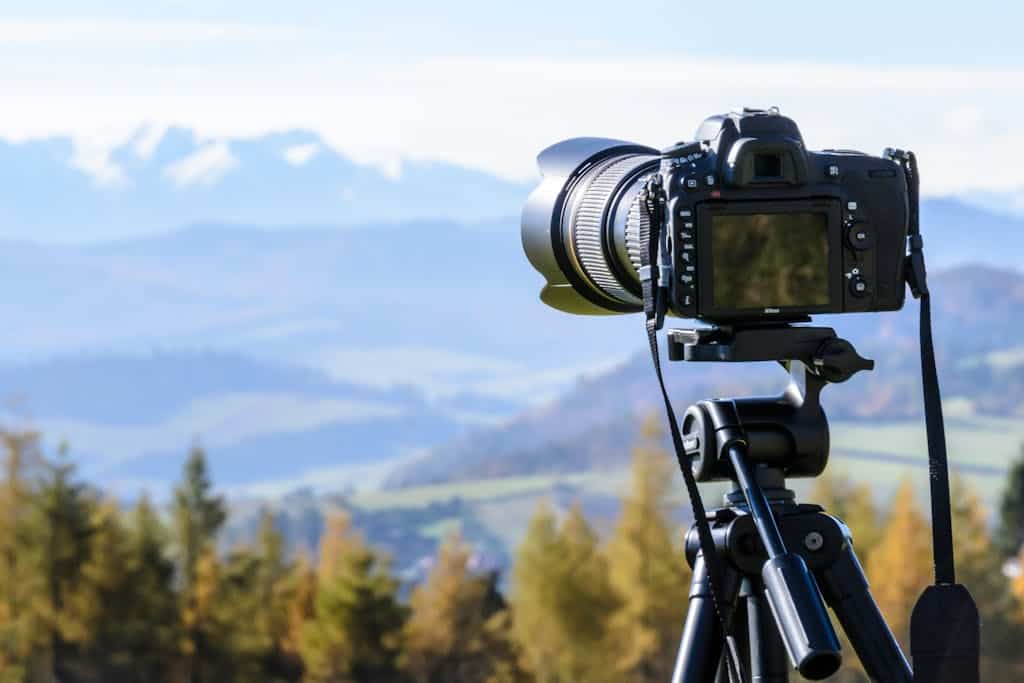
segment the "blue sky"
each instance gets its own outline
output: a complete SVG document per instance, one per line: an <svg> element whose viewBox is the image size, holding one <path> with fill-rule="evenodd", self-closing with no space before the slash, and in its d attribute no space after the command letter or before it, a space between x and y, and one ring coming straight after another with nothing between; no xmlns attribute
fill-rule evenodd
<svg viewBox="0 0 1024 683"><path fill-rule="evenodd" d="M400 158L443 159L517 179L531 176L535 151L557 139L576 134L619 136L658 146L689 136L703 116L739 105L778 106L798 120L811 147L852 146L875 152L888 145L916 148L925 163L925 190L932 194L967 193L1000 195L1024 203L1024 130L1016 112L1024 109L1024 52L1019 35L1024 19L1024 3L765 2L700 3L482 2L271 2L266 0L144 3L109 0L102 3L38 2L0 12L0 137L17 140L56 134L73 135L79 148L79 164L103 180L106 150L144 124L189 126L212 140L297 127L312 129L341 151L361 161L393 166Z"/></svg>

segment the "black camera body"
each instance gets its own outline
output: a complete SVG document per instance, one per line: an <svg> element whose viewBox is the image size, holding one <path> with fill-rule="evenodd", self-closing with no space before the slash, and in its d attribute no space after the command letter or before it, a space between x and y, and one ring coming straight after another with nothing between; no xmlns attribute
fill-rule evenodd
<svg viewBox="0 0 1024 683"><path fill-rule="evenodd" d="M811 314L897 310L905 303L904 266L909 221L908 186L898 161L845 150L807 151L796 123L773 110L745 110L706 118L693 140L660 151L619 141L587 138L565 141L544 151L538 159L545 178L523 211L523 245L532 263L548 280L541 299L559 309L577 313L633 312L642 308L640 278L646 215L641 194L648 179L660 173L665 210L658 264L662 285L669 281L669 311L676 316L723 323L802 320Z"/></svg>

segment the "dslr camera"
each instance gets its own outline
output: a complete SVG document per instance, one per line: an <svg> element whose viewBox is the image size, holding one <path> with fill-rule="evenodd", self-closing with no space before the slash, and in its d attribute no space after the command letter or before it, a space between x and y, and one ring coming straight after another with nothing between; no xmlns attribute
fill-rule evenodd
<svg viewBox="0 0 1024 683"><path fill-rule="evenodd" d="M662 151L623 141L598 138L575 138L550 146L537 157L543 180L529 198L522 214L522 242L530 262L547 279L540 298L555 309L578 314L626 313L642 310L642 258L653 219L660 222L656 267L660 286L667 290L668 313L724 325L805 320L811 314L897 310L903 306L909 213L907 180L899 162L887 155L878 157L847 150L808 151L796 123L775 109L746 109L707 118L698 129L694 141L678 143ZM647 199L651 191L659 193L660 215L649 212Z"/></svg>

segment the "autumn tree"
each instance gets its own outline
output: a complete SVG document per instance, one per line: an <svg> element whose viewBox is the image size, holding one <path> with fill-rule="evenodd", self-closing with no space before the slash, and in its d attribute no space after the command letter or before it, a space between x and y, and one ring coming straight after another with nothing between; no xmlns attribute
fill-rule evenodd
<svg viewBox="0 0 1024 683"><path fill-rule="evenodd" d="M1024 671L1011 663L1018 655L1020 633L1012 624L1012 598L1007 580L1002 571L1003 559L994 541L989 527L987 510L976 492L959 476L953 476L951 483L951 495L955 558L958 582L966 586L977 604L983 625L982 654L982 680L993 682L1021 680Z"/></svg>
<svg viewBox="0 0 1024 683"><path fill-rule="evenodd" d="M658 421L648 421L643 425L641 442L634 448L630 489L622 504L622 511L607 550L611 584L617 597L618 604L609 621L609 647L616 657L613 664L619 681L642 683L670 680L682 627L684 610L687 603L690 574L684 555L681 530L672 522L670 500L674 460L661 445L663 434Z"/></svg>
<svg viewBox="0 0 1024 683"><path fill-rule="evenodd" d="M315 602L317 590L317 570L305 555L298 555L287 578L288 587L286 592L288 599L286 608L287 628L283 644L286 656L301 661L301 653L303 649L303 634L307 624L315 618Z"/></svg>
<svg viewBox="0 0 1024 683"><path fill-rule="evenodd" d="M159 524L149 503L143 498L126 524L119 506L114 501L105 501L95 506L92 513L92 530L85 559L81 566L78 579L65 596L62 620L66 625L77 625L66 637L75 644L74 673L77 680L116 680L125 682L168 681L175 662L176 609L172 583L173 569L163 552L163 538L155 533L154 526Z"/></svg>
<svg viewBox="0 0 1024 683"><path fill-rule="evenodd" d="M209 610L212 598L216 593L216 583L219 571L215 544L217 535L226 518L226 512L223 498L213 494L204 452L195 446L186 461L182 481L175 487L173 502L173 519L180 577L183 664L187 680L191 683L203 682L203 662L209 656L210 632Z"/></svg>
<svg viewBox="0 0 1024 683"><path fill-rule="evenodd" d="M400 659L401 667L415 683L475 683L485 680L490 674L491 666L484 632L488 619L501 609L502 603L496 591L494 575L474 576L469 567L471 552L458 535L453 533L442 543L426 581L414 589L410 602L410 616L403 630L403 653Z"/></svg>
<svg viewBox="0 0 1024 683"><path fill-rule="evenodd" d="M83 579L82 570L88 558L95 528L93 517L96 501L84 484L76 479L74 466L65 460L62 454L57 460L46 464L46 475L36 495L35 507L36 517L33 533L40 553L38 570L45 584L39 609L46 633L45 650L49 661L48 674L59 681L73 677L72 665L77 653L76 641L84 640L87 632L83 615L75 609L73 598L74 592Z"/></svg>
<svg viewBox="0 0 1024 683"><path fill-rule="evenodd" d="M295 588L290 576L292 565L286 558L284 537L276 525L274 517L269 509L264 509L261 515L257 538L256 552L258 560L254 589L259 600L255 626L262 651L261 660L262 673L265 680L288 680L296 677L301 668L296 658L288 649L290 592Z"/></svg>
<svg viewBox="0 0 1024 683"><path fill-rule="evenodd" d="M855 482L846 473L827 470L816 478L810 492L809 502L822 505L826 512L841 519L851 531L855 552L862 563L867 564L871 554L881 541L882 525L878 507L870 482Z"/></svg>
<svg viewBox="0 0 1024 683"><path fill-rule="evenodd" d="M909 622L912 609L922 591L933 579L931 529L917 502L909 479L905 479L897 489L882 534L880 543L871 553L867 567L873 595L893 632L907 650L909 642Z"/></svg>
<svg viewBox="0 0 1024 683"><path fill-rule="evenodd" d="M1024 545L1024 446L1020 453L1011 464L999 504L999 547L1004 557L1015 557Z"/></svg>
<svg viewBox="0 0 1024 683"><path fill-rule="evenodd" d="M399 679L397 660L400 636L405 614L397 599L398 583L391 574L389 564L384 557L369 547L353 529L347 515L339 514L331 518L321 544L321 554L314 605L314 618L305 624L302 636L302 653L306 671L306 679L312 683L386 683Z"/></svg>
<svg viewBox="0 0 1024 683"><path fill-rule="evenodd" d="M607 562L599 550L597 537L586 521L579 506L572 506L561 527L557 527L553 513L545 506L541 506L531 521L516 558L511 599L515 639L522 651L525 665L539 683L568 683L585 680L592 683L614 678L611 656L607 648L608 620L618 605L609 579Z"/></svg>
<svg viewBox="0 0 1024 683"><path fill-rule="evenodd" d="M33 480L39 475L43 460L36 433L3 429L0 433L0 447L3 451L3 479L0 483L0 683L13 683L36 679L44 666L38 653L45 645L45 632L39 610L46 588L44 578L39 570L40 546L35 533L38 519L35 513Z"/></svg>
<svg viewBox="0 0 1024 683"><path fill-rule="evenodd" d="M124 631L122 645L132 653L132 667L134 679L124 678L120 680L155 681L169 680L175 668L180 627L177 597L174 589L175 567L168 553L168 532L148 498L144 495L136 504L129 518L125 559L125 581L128 595L124 600L125 611L118 618Z"/></svg>

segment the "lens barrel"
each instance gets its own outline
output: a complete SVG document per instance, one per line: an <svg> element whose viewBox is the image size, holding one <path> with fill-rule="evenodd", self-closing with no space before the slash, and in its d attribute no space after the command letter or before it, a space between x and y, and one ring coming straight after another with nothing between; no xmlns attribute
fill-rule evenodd
<svg viewBox="0 0 1024 683"><path fill-rule="evenodd" d="M642 309L641 291L638 274L640 253L639 228L643 215L635 201L645 178L659 167L660 154L657 150L622 141L599 138L576 138L561 142L543 151L537 158L543 180L528 200L522 214L522 237L524 250L532 264L548 280L540 296L545 303L565 312L584 314L608 314L634 312Z"/></svg>

